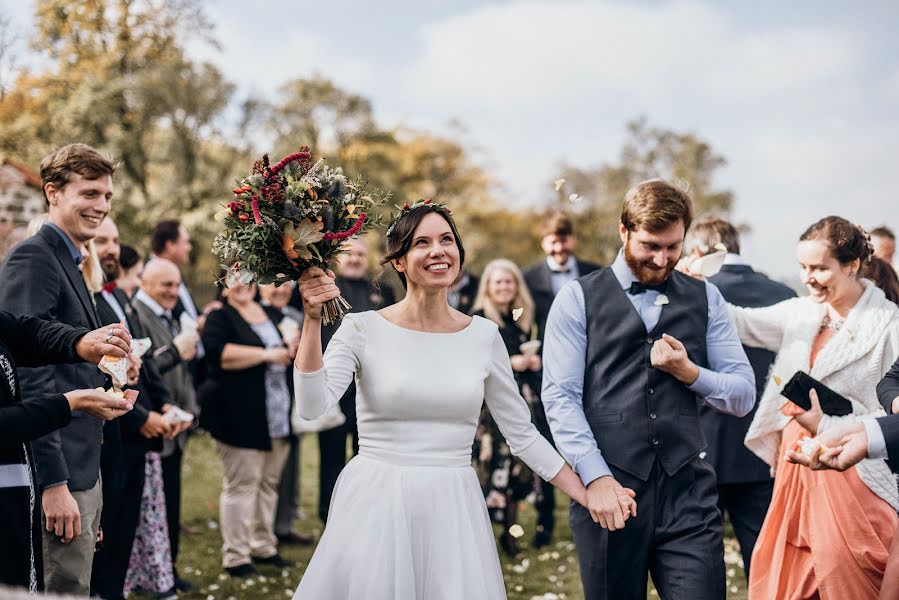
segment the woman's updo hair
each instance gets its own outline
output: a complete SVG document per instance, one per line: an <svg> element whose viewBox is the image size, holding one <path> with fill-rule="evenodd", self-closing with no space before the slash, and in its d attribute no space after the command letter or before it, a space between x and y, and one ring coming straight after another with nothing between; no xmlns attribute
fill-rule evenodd
<svg viewBox="0 0 899 600"><path fill-rule="evenodd" d="M836 216L828 216L811 225L800 237L800 241L817 240L823 241L829 246L834 257L842 264L848 264L857 258L863 263L870 259L873 254L873 248L868 233L861 227L843 218Z"/></svg>
<svg viewBox="0 0 899 600"><path fill-rule="evenodd" d="M431 213L437 214L447 222L453 234L460 258L459 268L461 272L465 259L465 252L462 241L451 213L445 205L419 201L414 204L409 209L404 208L388 230L386 254L379 263L383 266L406 255L411 248L416 230L426 216ZM406 274L396 271L404 288L407 288Z"/></svg>

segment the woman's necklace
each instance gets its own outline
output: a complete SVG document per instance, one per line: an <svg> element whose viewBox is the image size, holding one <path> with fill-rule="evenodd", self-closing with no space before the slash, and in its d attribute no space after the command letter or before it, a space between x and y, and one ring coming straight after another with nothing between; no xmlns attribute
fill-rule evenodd
<svg viewBox="0 0 899 600"><path fill-rule="evenodd" d="M824 331L825 329L829 329L835 333L837 333L842 327L845 321L845 320L832 320L829 314L825 314L819 331Z"/></svg>

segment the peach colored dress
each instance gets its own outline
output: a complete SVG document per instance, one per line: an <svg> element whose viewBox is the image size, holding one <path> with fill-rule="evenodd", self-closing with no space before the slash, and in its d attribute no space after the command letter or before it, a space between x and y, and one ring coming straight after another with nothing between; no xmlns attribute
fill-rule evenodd
<svg viewBox="0 0 899 600"><path fill-rule="evenodd" d="M896 511L867 487L853 467L844 472L811 470L779 459L776 471L773 498L753 553L749 585L749 600L798 600L802 599L843 600L877 599L883 581L890 550L899 522ZM811 435L793 419L783 430L779 457L795 446L798 440ZM788 400L780 410L787 416L802 414L803 410Z"/></svg>

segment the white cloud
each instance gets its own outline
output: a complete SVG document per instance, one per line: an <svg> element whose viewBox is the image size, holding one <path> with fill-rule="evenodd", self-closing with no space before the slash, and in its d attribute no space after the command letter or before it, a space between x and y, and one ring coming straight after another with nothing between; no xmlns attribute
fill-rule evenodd
<svg viewBox="0 0 899 600"><path fill-rule="evenodd" d="M275 19L258 19L258 9L241 2L209 5L225 50L220 55L201 50L244 88L270 93L288 78L323 73L343 87L371 98L381 121L445 130L448 122L458 118L510 199L531 203L547 197L560 159L586 166L616 159L627 120L644 113L655 125L697 132L730 161L718 182L737 192L736 218L747 221L755 231L748 244L753 259L770 272L791 275L794 240L805 226L824 214L839 213L868 224L897 218L889 210L899 185L899 171L893 165L899 153L899 128L894 107L899 97L899 54L870 49L891 41L873 39L864 26L835 18L763 20L722 4L684 0L647 4L582 0L562 2L516 2L458 7L453 11L422 10L414 19L405 14L402 26L380 23L341 6L334 10L349 15L337 25L324 18L328 13L278 20L288 3L273 11Z"/></svg>

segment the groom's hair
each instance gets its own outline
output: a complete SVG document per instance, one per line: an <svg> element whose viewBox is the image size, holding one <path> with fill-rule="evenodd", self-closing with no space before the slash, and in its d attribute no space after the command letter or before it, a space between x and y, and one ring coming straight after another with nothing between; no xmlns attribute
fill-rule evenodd
<svg viewBox="0 0 899 600"><path fill-rule="evenodd" d="M628 231L635 231L641 228L651 232L664 230L680 221L683 222L685 231L689 230L693 217L692 202L687 192L661 179L652 179L640 183L630 189L626 194L621 214L621 222Z"/></svg>

